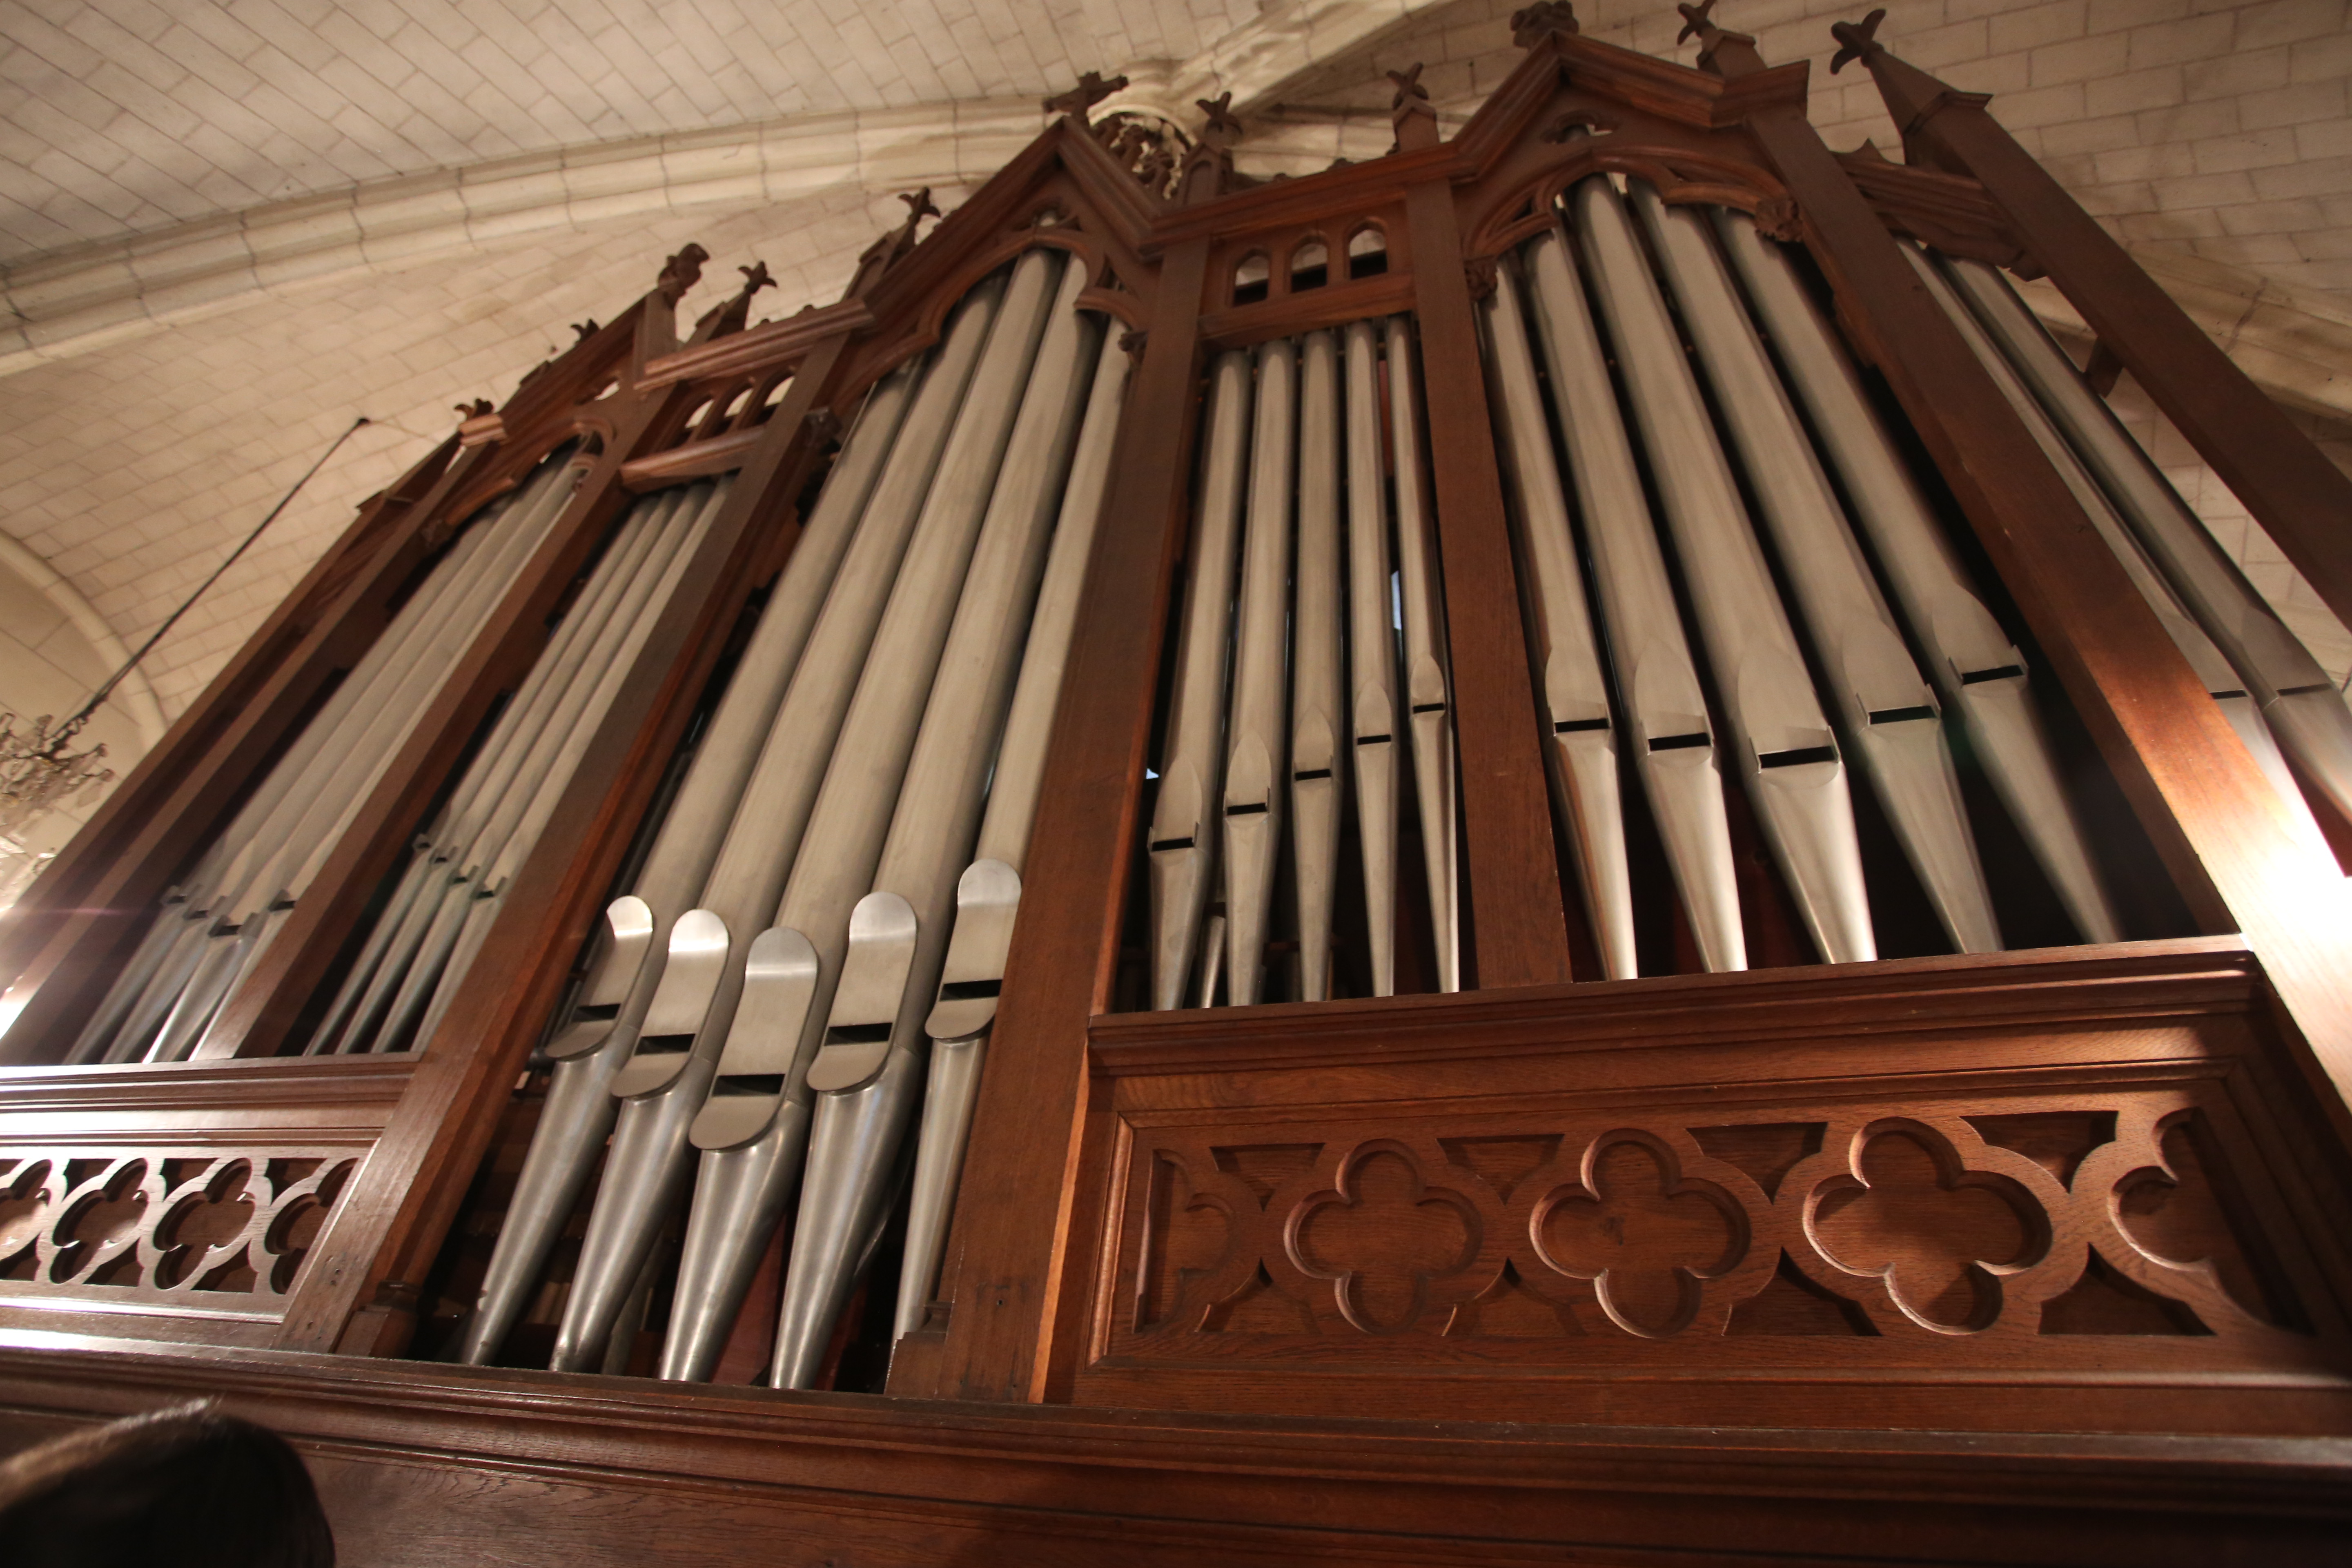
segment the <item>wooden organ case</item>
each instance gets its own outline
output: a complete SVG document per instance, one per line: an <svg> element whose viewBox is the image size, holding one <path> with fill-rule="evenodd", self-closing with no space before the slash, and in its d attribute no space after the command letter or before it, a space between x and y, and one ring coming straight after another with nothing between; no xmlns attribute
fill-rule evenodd
<svg viewBox="0 0 2352 1568"><path fill-rule="evenodd" d="M1827 151L1804 117L1807 77L1711 21L1695 69L1585 39L1556 2L1514 18L1524 64L1450 140L1405 72L1388 156L1264 184L1236 174L1223 103L1195 140L1074 92L1050 130L924 237L921 196L835 304L748 328L761 274L677 340L692 248L635 305L487 406L360 517L32 890L8 924L0 1115L0 1402L17 1437L184 1395L218 1395L307 1447L351 1560L797 1561L2036 1561L2328 1560L2352 1510L2352 715L2025 311L2000 271L2050 278L2342 616L2352 621L2352 489L1985 112L1844 25L1903 132L1906 161Z"/></svg>

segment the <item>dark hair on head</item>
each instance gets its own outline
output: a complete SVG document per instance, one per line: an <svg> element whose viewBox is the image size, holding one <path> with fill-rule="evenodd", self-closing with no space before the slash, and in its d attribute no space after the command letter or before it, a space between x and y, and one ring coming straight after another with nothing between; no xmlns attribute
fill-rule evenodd
<svg viewBox="0 0 2352 1568"><path fill-rule="evenodd" d="M333 1568L332 1534L303 1460L284 1439L258 1425L222 1414L210 1403L195 1403L116 1422L51 1441L0 1464L0 1541L12 1568Z"/></svg>

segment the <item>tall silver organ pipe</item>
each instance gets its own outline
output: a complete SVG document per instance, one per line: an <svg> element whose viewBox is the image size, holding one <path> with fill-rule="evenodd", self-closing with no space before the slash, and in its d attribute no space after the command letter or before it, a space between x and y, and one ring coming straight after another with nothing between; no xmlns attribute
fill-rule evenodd
<svg viewBox="0 0 2352 1568"><path fill-rule="evenodd" d="M1384 328L1398 549L1397 609L1402 617L1407 710L1412 742L1413 772L1440 991L1461 990L1459 847L1456 829L1457 767L1451 708L1451 679L1428 470L1423 459L1418 376L1410 328L1405 317L1389 317Z"/></svg>
<svg viewBox="0 0 2352 1568"><path fill-rule="evenodd" d="M1574 192L1576 216L1594 266L1594 277L1686 581L1726 718L1736 734L1738 764L1764 832L1816 946L1830 962L1868 960L1876 954L1844 765L1688 364L1617 192L1605 177L1582 180Z"/></svg>
<svg viewBox="0 0 2352 1568"><path fill-rule="evenodd" d="M1868 537L1912 630L1925 650L1946 712L1961 715L1981 766L2084 941L2122 941L2122 928L2093 862L2030 688L2027 660L1979 597L1905 461L1869 402L1854 367L1780 247L1764 239L1746 216L1717 208L1715 226L1751 302L1853 504L1853 518Z"/></svg>
<svg viewBox="0 0 2352 1568"><path fill-rule="evenodd" d="M546 1051L554 1063L548 1095L474 1308L461 1330L457 1359L478 1365L491 1361L524 1308L612 1127L617 1106L609 1090L645 1020L676 922L698 895L908 402L917 372L911 364L886 378L866 399L755 626L630 892L613 903L583 983Z"/></svg>
<svg viewBox="0 0 2352 1568"><path fill-rule="evenodd" d="M1263 980L1286 792L1281 786L1287 744L1284 689L1296 453L1297 347L1279 339L1260 347L1247 510L1235 618L1234 685L1223 794L1227 993L1235 1006L1255 1004Z"/></svg>
<svg viewBox="0 0 2352 1568"><path fill-rule="evenodd" d="M1628 741L1701 961L1711 973L1744 969L1748 961L1721 772L1703 693L1609 373L1566 236L1556 230L1539 235L1526 247L1530 298L1554 391L1555 414L1577 492Z"/></svg>
<svg viewBox="0 0 2352 1568"><path fill-rule="evenodd" d="M1394 994L1399 760L1403 745L1396 686L1398 652L1393 622L1399 588L1391 580L1390 516L1381 441L1376 326L1367 320L1346 327L1344 347L1348 656L1348 707L1352 742L1346 749L1346 766L1355 784L1372 993L1386 996Z"/></svg>
<svg viewBox="0 0 2352 1568"><path fill-rule="evenodd" d="M2352 817L2352 713L2333 680L2243 575L1995 268L1979 262L1945 258L1944 269L2101 484L2181 600L2242 678L2276 741L2339 811Z"/></svg>
<svg viewBox="0 0 2352 1568"><path fill-rule="evenodd" d="M601 1356L667 1217L681 1197L692 1163L688 1130L705 1102L749 973L772 980L791 971L770 949L751 954L751 937L766 924L798 851L808 815L942 452L994 321L1002 287L992 280L974 289L959 306L917 386L759 752L696 903L674 926L643 1023L610 1087L620 1104L611 1148L559 1330L553 1363L560 1370L581 1370Z"/></svg>
<svg viewBox="0 0 2352 1568"><path fill-rule="evenodd" d="M566 450L549 458L516 494L488 508L472 521L177 888L68 1054L69 1062L173 1059L191 1052L263 939L265 921L248 919L258 886L264 913L289 907L439 689L444 679L559 517L586 468Z"/></svg>
<svg viewBox="0 0 2352 1568"><path fill-rule="evenodd" d="M1630 193L1691 333L1788 578L1843 721L1844 745L1858 752L1887 816L1949 939L1960 952L1997 952L2002 944L1934 694L1914 663L1802 427L1737 296L1730 278L1699 213L1689 206L1668 209L1652 186L1636 182Z"/></svg>
<svg viewBox="0 0 2352 1568"><path fill-rule="evenodd" d="M728 1029L711 1090L690 1127L690 1140L701 1152L661 1373L671 1379L705 1380L715 1366L761 1254L796 1182L811 1115L805 1077L842 980L852 908L871 887L923 710L1061 269L1058 257L1034 249L1016 262L985 350L942 456L867 656L770 928L755 940L744 968L744 998ZM762 993L754 1005L750 984L756 970Z"/></svg>
<svg viewBox="0 0 2352 1568"><path fill-rule="evenodd" d="M1114 334L1104 334L1053 538L988 790L987 803L972 859L957 882L955 916L934 1005L924 1025L931 1045L895 1316L894 1339L921 1325L938 1274L977 1092L985 1041L994 1016L1020 901L1022 871L1044 783L1047 744L1078 615L1086 574L1108 486L1131 360Z"/></svg>
<svg viewBox="0 0 2352 1568"><path fill-rule="evenodd" d="M815 1105L784 1284L770 1385L802 1388L811 1384L894 1199L906 1131L925 1083L929 1041L924 1026L940 988L960 872L970 858L1082 415L1099 330L1076 308L1087 268L1068 266L1046 324L958 597L869 890L854 907L839 985L805 1079Z"/></svg>
<svg viewBox="0 0 2352 1568"><path fill-rule="evenodd" d="M2293 826L2310 847L2325 850L2325 840L2241 676L2182 605L2084 465L1938 268L1916 247L1906 242L1902 249L1920 279L1945 310L2035 439L2247 748L2276 788Z"/></svg>
<svg viewBox="0 0 2352 1568"><path fill-rule="evenodd" d="M1299 960L1299 999L1319 1002L1330 996L1333 917L1339 858L1342 762L1339 752L1346 733L1341 557L1340 376L1338 346L1330 331L1306 334L1300 368L1288 782Z"/></svg>
<svg viewBox="0 0 2352 1568"><path fill-rule="evenodd" d="M1497 285L1483 303L1487 360L1500 429L1496 447L1518 504L1529 584L1530 630L1543 679L1541 718L1552 742L1548 751L1553 791L1569 832L1605 976L1622 980L1638 974L1632 891L1620 796L1616 736L1565 498L1548 430L1513 263L1504 258Z"/></svg>
<svg viewBox="0 0 2352 1568"><path fill-rule="evenodd" d="M1206 454L1200 479L1168 737L1147 845L1152 895L1151 993L1155 1009L1183 1006L1219 858L1228 664L1234 575L1254 401L1251 361L1244 352L1228 351L1214 363L1204 419Z"/></svg>

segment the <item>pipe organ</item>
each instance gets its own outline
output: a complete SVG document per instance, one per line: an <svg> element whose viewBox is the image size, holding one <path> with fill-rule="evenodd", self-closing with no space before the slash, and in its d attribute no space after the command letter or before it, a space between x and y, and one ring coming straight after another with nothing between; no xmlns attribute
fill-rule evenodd
<svg viewBox="0 0 2352 1568"><path fill-rule="evenodd" d="M1524 64L1451 140L1402 72L1389 156L1266 183L1239 174L1225 102L1195 141L1074 92L1042 137L927 234L924 192L834 303L751 325L763 269L679 337L676 312L707 257L681 251L645 298L486 405L361 517L10 917L0 1092L0 1339L22 1410L97 1410L123 1356L175 1388L268 1369L297 1434L331 1444L354 1367L435 1422L493 1405L516 1424L499 1451L596 1496L722 1477L740 1514L838 1541L820 1447L961 1454L971 1470L856 1483L970 1521L983 1504L1280 1531L1203 1479L1242 1435L1310 1494L1361 1485L1342 1449L1433 1431L1453 1446L1342 1533L1357 1555L1401 1531L1484 1552L1442 1500L1536 1441L1635 1443L1715 1467L1684 1491L1821 1502L1828 1480L1755 1468L1764 1447L1916 1468L1916 1518L1867 1550L1918 1561L1987 1444L2033 1455L2044 1507L2165 1562L2290 1499L2282 1561L2337 1529L2352 1395L2351 1077L2352 710L2009 282L2050 275L2341 615L2352 616L2341 475L2241 447L2302 441L1984 113L1843 24L1905 130L1906 161L1827 151L1803 117L1807 79L1709 18L1696 69L1584 39L1563 4L1515 17ZM1730 1561L1729 1517L1618 1496L1596 1518L1514 1503L1496 1528L1520 1544L1622 1539ZM2104 1479L2122 1455L2154 1465L2171 1521ZM1162 1443L1150 1494L1110 1478L1117 1445ZM625 1459L578 1433L601 1421L666 1433ZM583 1561L667 1561L624 1523ZM1037 1424L938 1435L1007 1402ZM1062 1489L1023 1489L1049 1436Z"/></svg>

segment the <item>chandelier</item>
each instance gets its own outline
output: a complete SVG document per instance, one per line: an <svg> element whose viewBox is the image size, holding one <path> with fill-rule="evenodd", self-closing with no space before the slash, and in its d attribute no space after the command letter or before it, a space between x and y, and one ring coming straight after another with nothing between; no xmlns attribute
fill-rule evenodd
<svg viewBox="0 0 2352 1568"><path fill-rule="evenodd" d="M53 716L42 715L26 731L19 715L0 708L0 837L18 840L25 826L51 810L110 781L116 775L101 764L108 753L103 742L78 752L72 749L88 718L88 710L53 729Z"/></svg>

